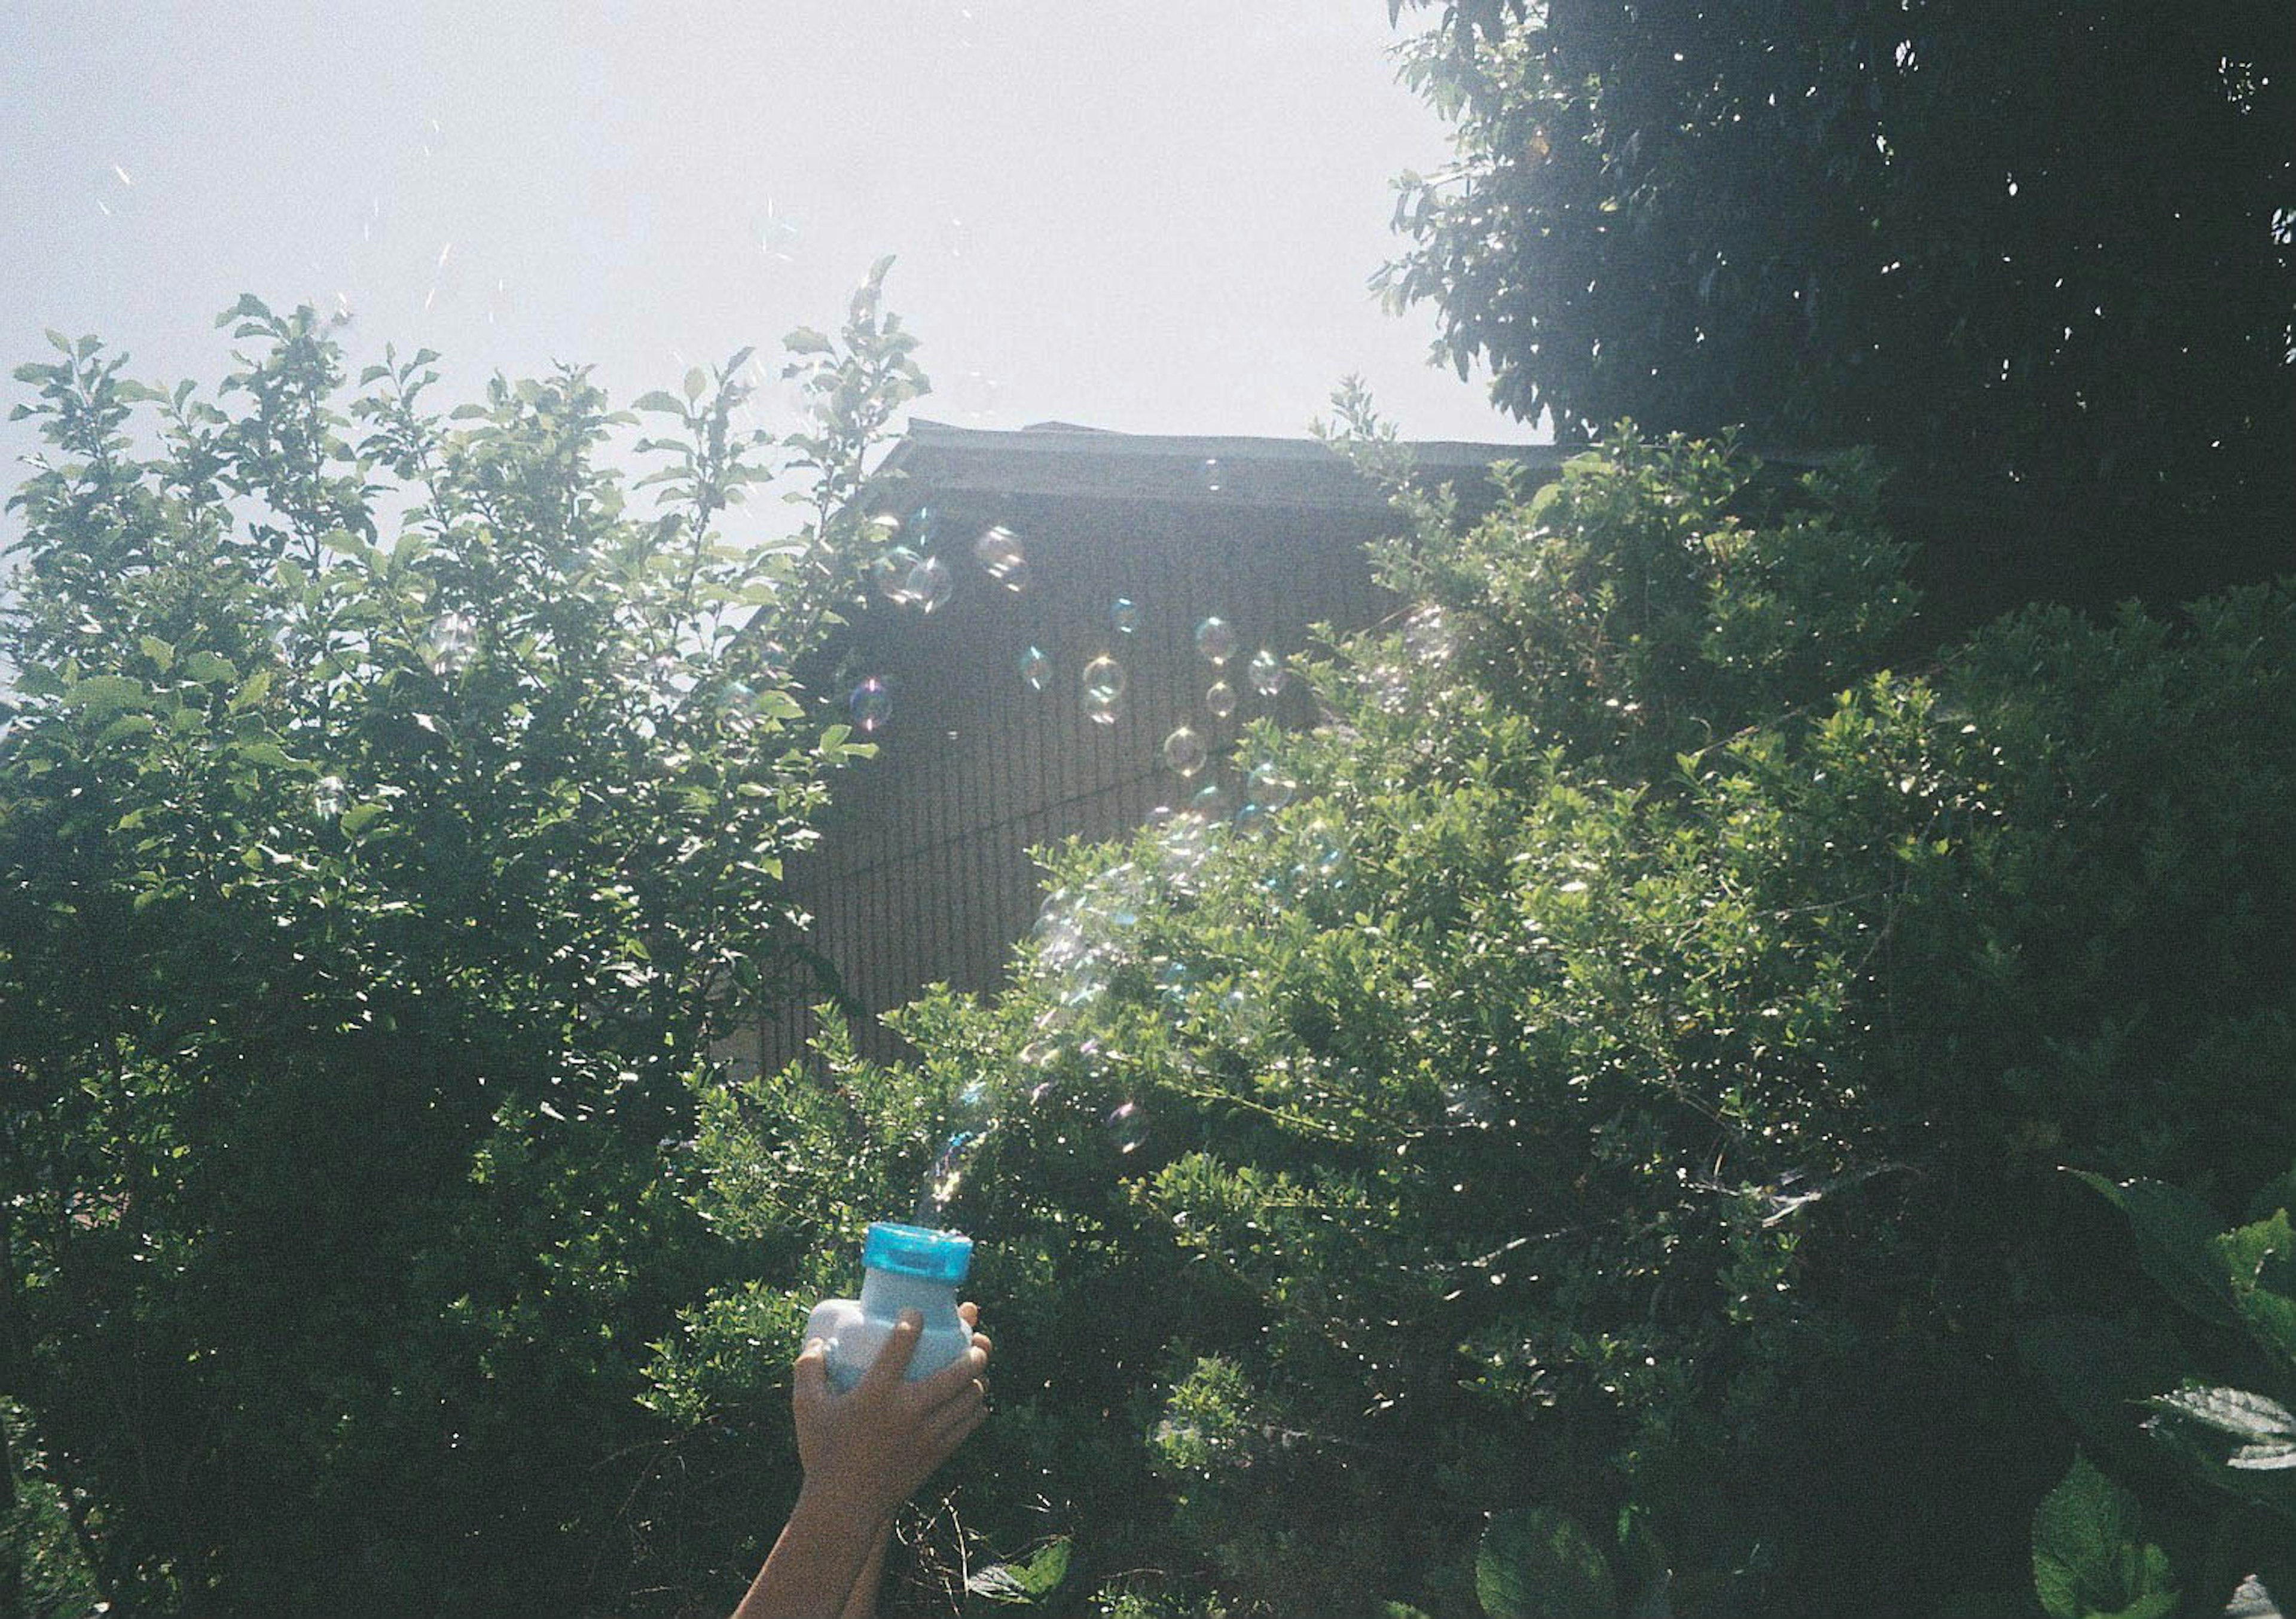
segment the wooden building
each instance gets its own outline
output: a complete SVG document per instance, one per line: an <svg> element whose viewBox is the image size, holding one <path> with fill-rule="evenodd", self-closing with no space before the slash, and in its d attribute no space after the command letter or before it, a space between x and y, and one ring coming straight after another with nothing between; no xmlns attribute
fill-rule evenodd
<svg viewBox="0 0 2296 1619"><path fill-rule="evenodd" d="M1373 625L1399 607L1372 584L1365 545L1397 521L1380 493L1314 440L1130 436L1053 424L1020 431L980 431L917 421L893 451L904 544L939 560L949 590L930 611L874 597L838 648L845 683L882 683L860 700L882 706L878 757L841 777L817 847L790 867L789 881L814 920L813 947L832 968L864 1052L884 1056L897 1044L873 1018L937 980L975 992L997 986L1041 900L1032 847L1127 831L1160 804L1182 802L1218 776L1242 724L1263 714L1300 724L1313 715L1297 683L1271 698L1256 689L1247 669L1262 648L1283 658L1305 649L1318 622L1346 631ZM1423 474L1480 490L1493 460L1556 461L1546 448L1431 443L1413 446ZM759 1030L762 1060L775 1066L803 1051L812 1017L794 1006L768 1012ZM1162 764L1163 739L1184 724L1203 737L1214 763L1185 781ZM1097 720L1084 675L1102 657L1121 667L1122 692ZM1197 627L1215 617L1232 627L1235 649L1221 666L1198 650ZM1001 579L975 556L980 536L1003 529L988 549ZM1224 680L1235 702L1227 716L1207 693Z"/></svg>

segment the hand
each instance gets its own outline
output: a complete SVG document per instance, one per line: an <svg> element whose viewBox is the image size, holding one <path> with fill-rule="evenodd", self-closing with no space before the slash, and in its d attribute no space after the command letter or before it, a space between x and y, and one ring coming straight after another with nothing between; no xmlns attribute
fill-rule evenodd
<svg viewBox="0 0 2296 1619"><path fill-rule="evenodd" d="M792 1402L797 1439L807 1491L873 1521L889 1517L985 1419L984 1376L990 1339L974 1330L971 1346L955 1362L928 1378L909 1383L905 1375L921 1337L922 1315L905 1311L878 1356L854 1389L841 1395L832 1391L827 1378L825 1345L810 1340L796 1363ZM959 1310L969 1328L978 1328L979 1308L968 1303Z"/></svg>

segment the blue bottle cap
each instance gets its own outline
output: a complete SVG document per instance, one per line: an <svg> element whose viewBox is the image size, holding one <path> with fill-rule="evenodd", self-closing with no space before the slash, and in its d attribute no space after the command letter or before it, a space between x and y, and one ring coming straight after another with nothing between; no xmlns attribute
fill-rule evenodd
<svg viewBox="0 0 2296 1619"><path fill-rule="evenodd" d="M973 1246L970 1239L955 1233L900 1223L875 1222L868 1228L865 1241L864 1262L866 1268L909 1277L953 1284L962 1282L968 1275Z"/></svg>

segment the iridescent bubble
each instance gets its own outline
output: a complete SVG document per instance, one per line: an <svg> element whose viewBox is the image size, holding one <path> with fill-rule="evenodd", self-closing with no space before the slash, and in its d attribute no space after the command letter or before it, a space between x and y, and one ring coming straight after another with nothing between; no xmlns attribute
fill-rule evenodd
<svg viewBox="0 0 2296 1619"><path fill-rule="evenodd" d="M988 373L976 370L962 373L953 389L951 398L964 415L977 419L988 415L995 409L1002 383Z"/></svg>
<svg viewBox="0 0 2296 1619"><path fill-rule="evenodd" d="M873 733L882 727L890 717L892 707L891 692L886 682L872 675L859 683L849 694L848 701L849 711L857 728L865 733Z"/></svg>
<svg viewBox="0 0 2296 1619"><path fill-rule="evenodd" d="M869 581L883 600L895 606L908 606L914 604L909 591L909 579L922 560L916 552L905 545L895 544L887 548L872 560L867 569Z"/></svg>
<svg viewBox="0 0 2296 1619"><path fill-rule="evenodd" d="M1237 699L1235 690L1225 680L1216 682L1207 690L1204 699L1206 710L1214 717L1224 720L1232 716L1236 710Z"/></svg>
<svg viewBox="0 0 2296 1619"><path fill-rule="evenodd" d="M964 1182L965 1177L983 1141L994 1126L992 1122L975 1129L961 1129L951 1135L929 1167L913 1212L912 1223L923 1226L936 1226L946 1217Z"/></svg>
<svg viewBox="0 0 2296 1619"><path fill-rule="evenodd" d="M1104 1126L1111 1142L1119 1155L1128 1155L1139 1149L1148 1139L1148 1120L1144 1112L1136 1102L1128 1100L1112 1110L1107 1116Z"/></svg>
<svg viewBox="0 0 2296 1619"><path fill-rule="evenodd" d="M1426 604L1416 609L1405 618L1403 634L1407 650L1423 664L1446 663L1456 650L1456 632L1443 607L1436 604Z"/></svg>
<svg viewBox="0 0 2296 1619"><path fill-rule="evenodd" d="M1227 488L1229 480L1227 469L1218 458L1206 458L1199 463L1198 475L1200 483L1208 493L1221 494Z"/></svg>
<svg viewBox="0 0 2296 1619"><path fill-rule="evenodd" d="M1194 633L1195 645L1201 655L1216 666L1224 665L1235 652L1237 642L1234 628L1222 618L1213 615L1201 621Z"/></svg>
<svg viewBox="0 0 2296 1619"><path fill-rule="evenodd" d="M1044 691L1050 682L1052 660L1041 649L1030 644L1021 654L1019 662L1021 679L1031 691Z"/></svg>
<svg viewBox="0 0 2296 1619"><path fill-rule="evenodd" d="M1178 1004L1186 1001L1191 985L1191 976L1185 964L1177 961L1167 960L1160 966L1155 977L1158 993L1167 1003Z"/></svg>
<svg viewBox="0 0 2296 1619"><path fill-rule="evenodd" d="M1103 699L1111 702L1121 698L1127 687L1126 672L1118 661L1105 653L1095 657L1087 663L1082 673L1082 684L1086 699Z"/></svg>
<svg viewBox="0 0 2296 1619"><path fill-rule="evenodd" d="M1297 791L1296 781L1284 773L1280 766L1270 761L1264 761L1255 766L1248 777L1247 789L1250 800L1269 810L1281 809L1291 802Z"/></svg>
<svg viewBox="0 0 2296 1619"><path fill-rule="evenodd" d="M1019 1060L1025 1067L1039 1069L1048 1068L1059 1059L1061 1049L1059 1040L1052 1038L1039 1038L1024 1045L1019 1054Z"/></svg>
<svg viewBox="0 0 2296 1619"><path fill-rule="evenodd" d="M1219 1003L1219 1014L1232 1039L1247 1043L1256 1040L1266 1032L1268 1021L1267 1009L1258 997L1241 985L1227 992Z"/></svg>
<svg viewBox="0 0 2296 1619"><path fill-rule="evenodd" d="M1168 734L1161 747L1162 758L1167 767L1183 777L1192 777L1201 769L1207 759L1207 748L1201 737L1191 728L1182 725Z"/></svg>
<svg viewBox="0 0 2296 1619"><path fill-rule="evenodd" d="M747 683L734 679L726 681L718 688L715 693L715 701L724 717L730 721L745 724L754 716L757 697L756 690Z"/></svg>
<svg viewBox="0 0 2296 1619"><path fill-rule="evenodd" d="M475 653L477 643L476 627L472 619L458 611L450 611L438 617L428 628L427 636L430 650L429 661L434 671L441 675L455 675L467 667Z"/></svg>
<svg viewBox="0 0 2296 1619"><path fill-rule="evenodd" d="M1198 816L1208 822L1225 819L1228 809L1228 798L1216 781L1209 783L1196 793L1191 802L1191 809Z"/></svg>
<svg viewBox="0 0 2296 1619"><path fill-rule="evenodd" d="M938 556L926 556L911 568L904 587L906 604L929 614L946 603L954 591L954 576Z"/></svg>
<svg viewBox="0 0 2296 1619"><path fill-rule="evenodd" d="M1112 727L1120 716L1121 697L1116 694L1087 691L1083 702L1083 707L1087 718L1095 724Z"/></svg>
<svg viewBox="0 0 2296 1619"><path fill-rule="evenodd" d="M1210 822L1193 810L1175 816L1163 833L1159 851L1158 870L1166 881L1184 889L1193 885L1209 854L1210 846Z"/></svg>
<svg viewBox="0 0 2296 1619"><path fill-rule="evenodd" d="M1018 592L1025 588L1029 580L1029 566L1019 536L1002 525L990 527L977 538L973 549L975 558L988 576L1011 591Z"/></svg>
<svg viewBox="0 0 2296 1619"><path fill-rule="evenodd" d="M1119 597L1111 604L1110 619L1111 627L1116 633L1129 635L1137 628L1138 610L1135 602L1128 597Z"/></svg>
<svg viewBox="0 0 2296 1619"><path fill-rule="evenodd" d="M1249 680L1255 691L1264 697L1274 697L1281 691L1287 682L1288 676L1281 660L1268 649L1261 648L1250 660L1247 671Z"/></svg>
<svg viewBox="0 0 2296 1619"><path fill-rule="evenodd" d="M1259 804L1247 802L1236 812L1232 823L1239 834L1255 837L1262 835L1271 829L1272 822L1267 811Z"/></svg>

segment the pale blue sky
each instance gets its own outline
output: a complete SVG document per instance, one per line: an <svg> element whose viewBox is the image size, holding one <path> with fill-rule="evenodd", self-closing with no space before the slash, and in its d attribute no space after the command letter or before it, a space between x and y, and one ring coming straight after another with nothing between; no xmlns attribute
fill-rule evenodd
<svg viewBox="0 0 2296 1619"><path fill-rule="evenodd" d="M452 395L469 397L492 369L530 375L555 357L591 362L620 399L799 323L829 325L873 257L899 254L888 299L919 333L937 391L921 414L1000 428L1050 417L1135 431L1299 434L1344 372L1360 370L1409 437L1528 439L1529 429L1491 411L1480 385L1425 364L1432 314L1382 315L1365 283L1398 244L1387 229L1395 173L1443 161L1445 136L1433 114L1394 83L1384 0L770 0L767 4L218 3L12 0L0 33L0 350L10 364L43 354L42 327L101 333L130 350L144 379L218 375L225 348L209 318L244 289L278 304L347 301L353 360L378 356L384 339L444 351Z"/></svg>

